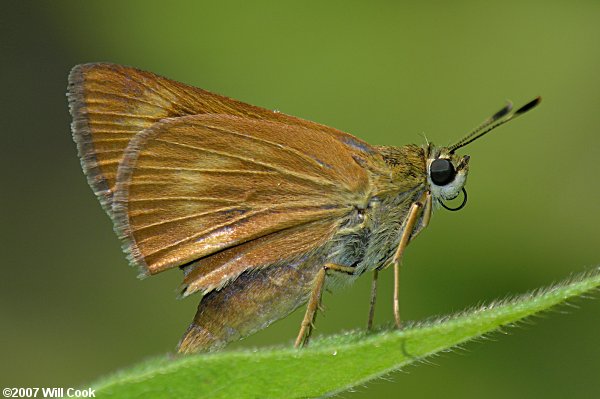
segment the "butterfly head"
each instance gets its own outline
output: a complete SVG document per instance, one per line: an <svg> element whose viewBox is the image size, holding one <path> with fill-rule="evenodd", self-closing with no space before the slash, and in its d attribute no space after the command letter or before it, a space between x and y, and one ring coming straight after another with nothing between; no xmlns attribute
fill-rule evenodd
<svg viewBox="0 0 600 399"><path fill-rule="evenodd" d="M538 97L514 111L512 109L512 103L508 102L504 107L485 121L466 136L451 146L439 148L429 145L427 153L427 179L433 199L449 210L459 210L466 204L467 196L464 186L466 182L468 171L469 156L457 156L454 151L465 146L496 128L536 107L542 99ZM462 204L456 208L450 208L444 204L443 200L450 200L456 198L462 190L464 197Z"/></svg>
<svg viewBox="0 0 600 399"><path fill-rule="evenodd" d="M433 198L438 200L451 200L455 198L459 195L465 184L469 168L468 166L470 157L468 155L460 156L449 152L448 148L437 148L430 152L427 162L427 180Z"/></svg>

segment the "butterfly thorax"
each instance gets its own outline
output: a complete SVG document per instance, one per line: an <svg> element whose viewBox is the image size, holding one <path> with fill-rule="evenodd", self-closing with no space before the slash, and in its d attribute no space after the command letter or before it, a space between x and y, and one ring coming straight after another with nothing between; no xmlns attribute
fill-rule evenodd
<svg viewBox="0 0 600 399"><path fill-rule="evenodd" d="M382 267L390 261L399 243L402 227L411 204L418 199L427 186L425 149L414 145L399 147L377 147L378 153L368 164L372 185L372 190L365 208L358 207L344 219L332 246L329 262L355 267L354 278L367 271Z"/></svg>

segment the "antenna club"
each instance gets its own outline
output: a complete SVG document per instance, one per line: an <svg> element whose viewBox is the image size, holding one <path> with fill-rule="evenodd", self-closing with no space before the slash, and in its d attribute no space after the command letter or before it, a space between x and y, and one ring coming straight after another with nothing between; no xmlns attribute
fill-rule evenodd
<svg viewBox="0 0 600 399"><path fill-rule="evenodd" d="M518 109L515 113L515 115L520 114L527 112L535 107L540 103L542 99L541 96L537 96L535 99L524 105Z"/></svg>

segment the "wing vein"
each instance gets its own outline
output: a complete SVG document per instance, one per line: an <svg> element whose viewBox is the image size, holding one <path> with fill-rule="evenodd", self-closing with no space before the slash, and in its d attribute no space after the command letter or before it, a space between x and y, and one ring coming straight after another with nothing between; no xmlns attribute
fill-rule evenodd
<svg viewBox="0 0 600 399"><path fill-rule="evenodd" d="M236 218L231 219L226 222L204 231L196 233L182 239L176 241L164 246L148 252L143 253L145 257L147 257L161 253L166 251L173 247L177 246L184 242L192 240L202 236L208 235L217 231L223 228L228 227L245 219L248 219L266 212L270 212L279 207L269 207L253 211L240 216ZM262 235L266 235L269 233L266 232ZM144 241L138 241L137 240L138 244ZM258 236L253 238L259 238ZM282 229L278 229L277 231Z"/></svg>
<svg viewBox="0 0 600 399"><path fill-rule="evenodd" d="M198 147L187 144L160 139L156 138L155 141L178 146L204 152L231 158L237 159L273 169L285 174L289 175L321 185L330 186L336 186L335 183L300 173L296 173L288 169L283 168L267 163L258 161L258 160L241 156L220 151L205 149L207 148Z"/></svg>
<svg viewBox="0 0 600 399"><path fill-rule="evenodd" d="M167 98L160 92L151 86L148 85L145 81L145 79L135 79L134 81L164 100L172 104L181 105L178 103L176 103ZM122 70L115 70L115 72L119 74L127 80L131 80L131 77ZM151 78L154 83L157 83L162 79L156 75L152 74L153 75ZM173 93L170 90L168 91Z"/></svg>
<svg viewBox="0 0 600 399"><path fill-rule="evenodd" d="M132 198L127 201L131 203L136 202L142 202L165 201L183 201L206 202L220 202L235 203L239 203L239 200L232 200L224 198L210 197L203 197L181 196L174 196L170 197L162 197L140 198Z"/></svg>
<svg viewBox="0 0 600 399"><path fill-rule="evenodd" d="M155 116L139 114L133 114L117 112L97 111L92 111L88 110L88 114L93 115L102 115L112 117L122 117L130 119L137 119L155 121L158 119Z"/></svg>
<svg viewBox="0 0 600 399"><path fill-rule="evenodd" d="M177 93L172 90L169 86L164 84L160 79L156 79L155 83L161 86L164 90L168 92L172 95L172 99L168 99L171 103L178 106L184 113L192 115L200 113L196 110L190 107L186 104L184 105L179 101L174 101L175 99L182 100L192 104L196 101L199 101L200 96L196 95L191 95L187 90L179 88L181 93ZM186 94L188 98L183 98L182 93ZM152 87L151 90L156 92Z"/></svg>
<svg viewBox="0 0 600 399"><path fill-rule="evenodd" d="M107 104L110 105L114 104L115 99L107 98L105 97L116 97L121 100L129 100L138 103L147 105L157 109L158 110L164 110L164 107L156 103L144 100L138 97L131 96L127 96L122 94L93 90L89 90L87 93L88 97L91 97L91 95L101 95L100 97L90 98L85 99L86 105L92 104L97 105Z"/></svg>
<svg viewBox="0 0 600 399"><path fill-rule="evenodd" d="M114 137L112 138L98 138L94 140L94 144L106 142L106 143L115 142L128 142L132 139L131 138L125 137Z"/></svg>
<svg viewBox="0 0 600 399"><path fill-rule="evenodd" d="M181 167L176 167L154 166L140 166L137 170L166 170L183 171L187 171L205 173L213 173L236 174L256 174L271 175L277 172L269 171L243 170L233 169L213 169L203 168Z"/></svg>
<svg viewBox="0 0 600 399"><path fill-rule="evenodd" d="M192 214L170 219L163 220L145 225L141 226L137 226L133 229L137 232L150 228L158 226L162 226L168 224L181 221L183 220L192 219L199 217L210 215L216 213L237 210L242 209L238 206L233 206L229 207L221 208L211 210L206 212L201 212Z"/></svg>
<svg viewBox="0 0 600 399"><path fill-rule="evenodd" d="M229 130L216 126L205 126L208 128L215 131L235 136L242 137L258 142L267 144L295 155L300 158L308 161L316 165L322 169L323 165L313 158L309 156L302 152L288 146L283 145L279 143L268 140L250 135L240 132Z"/></svg>

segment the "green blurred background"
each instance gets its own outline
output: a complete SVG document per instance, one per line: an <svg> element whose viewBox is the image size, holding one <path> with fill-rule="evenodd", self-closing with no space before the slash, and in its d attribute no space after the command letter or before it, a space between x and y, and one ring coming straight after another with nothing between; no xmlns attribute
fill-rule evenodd
<svg viewBox="0 0 600 399"><path fill-rule="evenodd" d="M85 182L71 137L65 92L68 69L80 62L107 61L139 67L234 98L340 128L374 144L424 143L423 133L436 144L449 144L504 104L507 97L520 104L540 94L545 98L539 109L461 151L472 155L468 205L461 213L437 212L429 228L410 247L404 262L401 297L403 317L414 320L461 310L468 306L542 286L600 263L599 241L600 63L600 3L596 1L399 2L381 1L248 2L104 1L2 2L0 13L2 180L0 191L2 263L0 281L0 386L7 387L84 385L100 376L158 354L172 351L194 314L198 298L174 299L181 276L176 270L139 282L136 271L127 265L110 222ZM462 351L433 358L434 365L412 367L342 396L356 398L400 396L425 398L592 397L600 391L600 300L577 302L578 309L564 308L489 342L471 343ZM317 334L327 334L365 326L370 279L364 278L351 288L325 297L326 314L319 316ZM249 347L292 343L302 311L231 347ZM383 274L376 318L380 324L391 320L392 273Z"/></svg>

